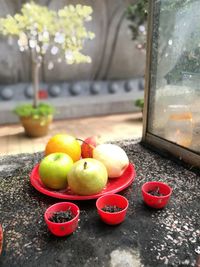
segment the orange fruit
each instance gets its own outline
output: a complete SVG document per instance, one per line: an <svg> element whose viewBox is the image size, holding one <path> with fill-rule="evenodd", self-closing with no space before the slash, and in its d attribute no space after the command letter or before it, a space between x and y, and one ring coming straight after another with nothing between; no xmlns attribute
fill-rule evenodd
<svg viewBox="0 0 200 267"><path fill-rule="evenodd" d="M69 155L72 159L74 162L79 160L81 156L81 146L74 136L73 138L73 136L66 134L57 134L50 138L46 146L45 151L45 155L48 155L52 153L59 152L65 153Z"/></svg>

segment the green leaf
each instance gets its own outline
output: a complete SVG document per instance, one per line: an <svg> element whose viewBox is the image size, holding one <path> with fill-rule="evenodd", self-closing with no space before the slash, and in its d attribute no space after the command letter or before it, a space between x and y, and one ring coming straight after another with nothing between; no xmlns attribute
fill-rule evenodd
<svg viewBox="0 0 200 267"><path fill-rule="evenodd" d="M35 119L38 119L42 117L47 117L55 113L55 109L52 105L44 103L41 103L37 106L39 107L34 108L31 104L25 104L17 106L13 111L15 114L21 117L31 117Z"/></svg>
<svg viewBox="0 0 200 267"><path fill-rule="evenodd" d="M137 99L135 102L135 106L136 106L142 109L144 108L144 99Z"/></svg>

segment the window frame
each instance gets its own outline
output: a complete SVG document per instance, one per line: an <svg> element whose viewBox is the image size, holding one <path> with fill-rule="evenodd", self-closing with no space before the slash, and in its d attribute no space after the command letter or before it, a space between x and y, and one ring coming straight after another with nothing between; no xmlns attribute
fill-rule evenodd
<svg viewBox="0 0 200 267"><path fill-rule="evenodd" d="M150 78L151 73L152 51L152 44L153 30L154 8L155 0L153 1L149 1L148 18L148 22L147 45L146 63L145 80L145 91L144 98L143 121L143 128L142 143L152 149L165 155L169 158L177 159L186 163L190 165L190 166L194 166L200 168L200 153L196 153L188 149L171 142L161 137L157 136L153 134L148 131L148 114L149 108L150 102L149 104L150 98L151 82Z"/></svg>

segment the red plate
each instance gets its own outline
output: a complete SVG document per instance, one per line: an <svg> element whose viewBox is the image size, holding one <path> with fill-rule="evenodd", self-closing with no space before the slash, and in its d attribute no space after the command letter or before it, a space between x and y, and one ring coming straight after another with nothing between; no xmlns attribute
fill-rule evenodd
<svg viewBox="0 0 200 267"><path fill-rule="evenodd" d="M105 194L112 193L116 193L128 187L133 181L136 175L135 169L134 165L130 163L126 170L125 171L122 176L113 179L109 179L107 184L105 188L99 193L94 195L83 196L79 195L75 195L69 188L62 190L53 190L48 188L42 183L40 179L38 170L39 168L39 164L36 165L33 169L30 175L30 181L33 187L43 194L53 197L61 199L76 200L83 200L96 199L101 196Z"/></svg>

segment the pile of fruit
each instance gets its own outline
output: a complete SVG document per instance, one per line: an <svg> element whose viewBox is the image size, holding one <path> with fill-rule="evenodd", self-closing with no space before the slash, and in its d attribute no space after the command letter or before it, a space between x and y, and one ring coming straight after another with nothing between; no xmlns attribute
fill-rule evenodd
<svg viewBox="0 0 200 267"><path fill-rule="evenodd" d="M46 187L56 190L64 189L69 187L74 194L81 195L92 195L101 192L106 185L109 178L112 179L120 177L129 165L129 160L125 151L119 146L112 144L101 144L99 138L95 136L94 137L90 137L84 140L80 140L70 135L64 134L57 134L51 138L46 145L45 152L45 156L40 163L39 170L40 179Z"/></svg>

